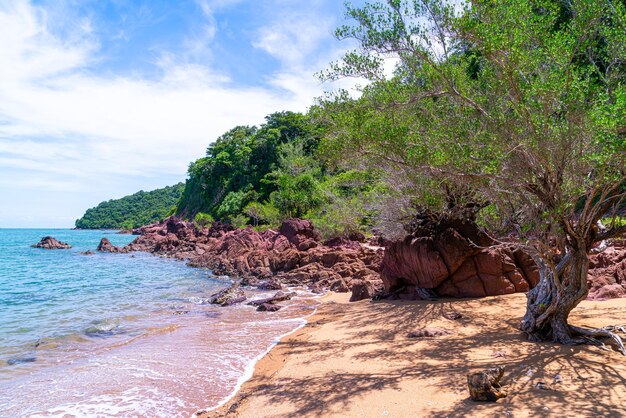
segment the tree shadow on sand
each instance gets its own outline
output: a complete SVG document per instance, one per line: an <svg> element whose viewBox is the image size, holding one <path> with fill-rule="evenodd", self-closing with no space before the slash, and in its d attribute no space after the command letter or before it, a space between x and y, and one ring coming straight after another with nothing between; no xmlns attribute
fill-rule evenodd
<svg viewBox="0 0 626 418"><path fill-rule="evenodd" d="M362 372L347 372L339 370L320 375L297 378L277 378L257 389L274 404L288 403L294 407L296 416L322 416L345 406L357 399L367 406L367 395L375 391L400 390L402 383L414 379L426 379L441 390L451 391L463 398L444 411L435 411L429 416L452 417L480 414L487 416L516 416L512 402L522 402L531 416L549 416L552 410L564 407L578 416L626 416L626 409L614 401L624 394L626 379L624 369L613 366L610 359L623 360L621 356L588 346L574 347L543 343L527 343L516 328L520 320L514 314L505 319L474 311L471 301L444 300L432 302L375 302L364 309L346 309L340 305L328 307L337 319L331 325L342 330L342 338L327 341L295 340L285 342L289 352L301 356L303 366L323 361L330 357L348 354L350 364L363 364ZM475 403L467 398L466 374L497 364L505 366L504 384L510 395L497 403ZM408 339L406 334L413 329L430 326L435 320L441 322L445 312L459 312L464 318L448 322L451 335L423 340ZM371 328L372 315L393 320L387 327ZM384 365L375 373L367 372L366 365L372 361ZM560 371L566 371L568 390L561 389L565 383L557 381ZM494 299L482 299L481 306L500 303ZM420 394L405 394L412 397Z"/></svg>

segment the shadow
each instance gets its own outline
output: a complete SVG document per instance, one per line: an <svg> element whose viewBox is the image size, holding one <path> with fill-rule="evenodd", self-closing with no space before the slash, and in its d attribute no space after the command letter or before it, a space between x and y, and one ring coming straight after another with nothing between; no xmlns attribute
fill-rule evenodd
<svg viewBox="0 0 626 418"><path fill-rule="evenodd" d="M617 353L604 351L592 346L564 346L548 343L530 343L525 340L517 329L524 307L517 299L486 298L478 300L402 301L362 302L348 306L340 303L323 305L320 319L309 324L311 328L324 327L332 337L319 338L309 335L304 338L288 339L281 343L290 358L297 357L297 368L305 371L296 377L277 376L256 388L253 396L262 395L275 405L290 404L295 411L283 416L326 416L356 401L366 405L368 396L374 392L390 390L402 391L410 381L421 380L443 391L452 392L459 400L441 410L434 408L429 416L439 417L478 416L516 416L520 408L524 408L524 416L549 416L565 410L565 416L592 416L615 417L626 416L623 400L626 395L626 368L624 358ZM502 365L506 368L503 384L509 396L495 403L477 403L468 399L466 377L468 373L495 366ZM450 335L434 338L408 339L409 331L430 326L441 327L449 331ZM306 370L326 363L329 359L340 359L350 365L310 375ZM601 317L604 310L581 310L581 315L573 321L580 324L580 319ZM457 312L463 316L457 320L446 319L444 313ZM406 393L398 396L419 396Z"/></svg>

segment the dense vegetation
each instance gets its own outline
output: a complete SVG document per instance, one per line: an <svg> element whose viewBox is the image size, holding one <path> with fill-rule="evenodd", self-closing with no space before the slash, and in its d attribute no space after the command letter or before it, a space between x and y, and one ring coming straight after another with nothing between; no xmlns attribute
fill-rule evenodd
<svg viewBox="0 0 626 418"><path fill-rule="evenodd" d="M183 182L175 185L147 192L141 191L125 197L100 203L97 207L88 209L84 215L76 221L75 226L82 229L97 229L101 228L120 229L129 229L152 223L164 219L168 213L172 213L174 208L181 196L184 186Z"/></svg>
<svg viewBox="0 0 626 418"><path fill-rule="evenodd" d="M520 327L532 340L550 340L562 343L584 343L595 337L617 337L605 330L586 330L567 324L570 311L588 295L587 274L590 253L605 245L608 239L625 233L626 227L615 221L624 200L626 145L626 1L569 0L475 0L464 9L440 0L389 0L384 3L368 3L362 8L348 6L348 15L356 23L339 28L337 37L355 39L361 48L331 67L327 77L360 76L372 81L357 101L344 94L326 101L329 146L339 156L351 155L361 164L385 168L397 193L415 205L448 211L469 205L479 211L482 223L504 243L516 245L532 255L540 268L541 282L529 294L527 312ZM393 77L387 80L382 71L383 56L392 56L400 60Z"/></svg>
<svg viewBox="0 0 626 418"><path fill-rule="evenodd" d="M177 207L178 214L204 224L216 219L240 226L250 224L256 226L277 226L281 220L291 217L304 217L312 219L325 236L349 234L367 226L372 213L369 203L380 190L374 170L361 171L332 168L321 158L319 145L326 131L324 124L317 122L315 107L306 115L290 112L275 113L266 117L266 123L259 127L238 126L224 134L208 147L206 156L192 163L188 172L189 177L182 197Z"/></svg>

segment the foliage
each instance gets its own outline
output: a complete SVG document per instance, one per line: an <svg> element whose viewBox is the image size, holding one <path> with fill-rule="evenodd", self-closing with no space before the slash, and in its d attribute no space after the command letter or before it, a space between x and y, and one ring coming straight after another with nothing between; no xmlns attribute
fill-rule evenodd
<svg viewBox="0 0 626 418"><path fill-rule="evenodd" d="M180 183L175 185L147 192L141 191L125 197L100 203L97 207L88 209L82 217L75 222L76 227L82 229L98 229L102 228L119 229L131 229L162 220L172 211L182 194L184 184Z"/></svg>
<svg viewBox="0 0 626 418"><path fill-rule="evenodd" d="M202 227L206 227L211 225L214 221L214 218L209 214L208 214L200 212L194 216L193 221L198 225Z"/></svg>
<svg viewBox="0 0 626 418"><path fill-rule="evenodd" d="M273 227L278 227L281 219L279 210L271 204L254 201L249 204L244 208L243 213L249 217L255 227L261 223Z"/></svg>
<svg viewBox="0 0 626 418"><path fill-rule="evenodd" d="M325 133L325 121L317 114L318 108L314 108L306 115L288 112L275 113L266 117L266 123L260 127L237 127L227 132L208 148L207 155L191 164L184 194L177 206L178 213L189 218L199 212L237 226L245 225L278 227L282 220L292 217L310 217L329 236L336 234L348 234L370 223L364 219L372 213L362 207L367 199L355 197L369 190L374 177L369 171L349 170L334 164L332 170L327 166L328 157L319 152L319 144Z"/></svg>
<svg viewBox="0 0 626 418"><path fill-rule="evenodd" d="M626 231L615 223L608 230L598 231L597 221L608 215L615 216L624 196L626 140L623 122L626 103L626 51L625 34L626 5L622 2L532 0L508 1L475 1L463 8L437 0L390 0L385 3L368 3L360 8L348 6L348 15L356 23L339 28L337 37L356 39L361 49L346 55L343 61L332 66L326 77L361 76L372 81L356 101L344 94L321 102L332 133L323 147L335 154L356 156L363 165L381 167L403 179L419 203L447 209L465 200L489 207L489 216L482 217L505 241L512 239L535 257L542 273L541 285L529 295L529 310L521 328L531 337L572 343L581 331L565 324L570 310L587 295L586 273L588 254L598 242ZM394 56L399 62L393 77L386 79L382 70L384 56Z"/></svg>
<svg viewBox="0 0 626 418"><path fill-rule="evenodd" d="M320 126L312 122L309 116L292 112L277 112L266 117L266 123L259 128L240 126L228 131L207 148L206 156L192 163L188 171L188 178L183 196L177 207L177 213L189 217L198 212L208 213L217 218L225 220L241 212L246 205L253 201L265 201L276 188L275 183L264 178L278 168L281 146L286 143L293 143L297 141L306 153L313 153L322 134ZM242 190L251 194L241 195Z"/></svg>
<svg viewBox="0 0 626 418"><path fill-rule="evenodd" d="M622 192L625 139L622 130L625 85L624 6L583 0L565 3L545 0L476 2L457 16L454 7L436 0L417 0L367 4L362 8L348 7L348 13L358 24L338 29L338 37L359 40L363 53L351 53L332 67L328 77L363 76L372 81L358 101L341 94L322 103L333 132L325 141L323 148L340 155L352 154L363 162L410 178L419 202L441 206L450 204L449 198L461 195L493 203L503 223L527 232L526 237L538 242L571 229L586 234L609 207L614 207ZM386 80L380 71L383 54L393 54L400 62L393 77ZM597 203L588 208L583 224L575 207L583 195ZM460 193L449 193L452 186L465 182ZM598 203L604 190L604 204Z"/></svg>

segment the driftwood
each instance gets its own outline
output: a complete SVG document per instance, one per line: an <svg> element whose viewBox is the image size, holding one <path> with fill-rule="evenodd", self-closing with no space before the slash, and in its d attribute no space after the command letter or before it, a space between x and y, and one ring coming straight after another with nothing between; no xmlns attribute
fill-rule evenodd
<svg viewBox="0 0 626 418"><path fill-rule="evenodd" d="M506 397L506 392L501 387L500 382L504 373L504 366L498 366L494 368L472 373L467 376L467 381L471 399L475 401L483 401L494 402L501 398Z"/></svg>

